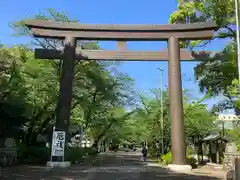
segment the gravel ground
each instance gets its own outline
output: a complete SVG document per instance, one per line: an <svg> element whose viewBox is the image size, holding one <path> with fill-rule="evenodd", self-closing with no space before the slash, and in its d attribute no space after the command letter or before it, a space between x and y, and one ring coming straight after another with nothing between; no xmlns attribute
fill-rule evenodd
<svg viewBox="0 0 240 180"><path fill-rule="evenodd" d="M141 154L134 152L118 152L116 153L106 153L101 155L96 161L95 165L73 165L68 168L56 168L50 169L44 166L19 166L4 168L0 169L0 180L179 180L183 179L194 180L211 180L224 179L220 177L212 177L205 175L181 174L172 172L165 168L152 165L146 166L141 160Z"/></svg>

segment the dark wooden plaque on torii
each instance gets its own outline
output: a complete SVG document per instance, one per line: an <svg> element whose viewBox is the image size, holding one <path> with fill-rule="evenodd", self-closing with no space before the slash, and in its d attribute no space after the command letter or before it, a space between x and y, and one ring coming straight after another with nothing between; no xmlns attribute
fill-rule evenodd
<svg viewBox="0 0 240 180"><path fill-rule="evenodd" d="M168 71L170 111L171 123L171 136L172 148L173 164L178 165L182 165L186 164L186 151L184 137L184 124L183 111L182 92L180 60L200 60L190 52L179 47L179 40L205 40L213 38L213 30L217 28L217 26L215 22L192 24L180 24L158 25L111 25L89 24L65 23L61 23L49 21L37 20L29 20L24 23L30 28L33 35L40 38L50 38L63 39L65 40L64 49L55 50L41 49L36 49L35 54L37 58L46 59L63 59L62 75L60 85L60 93L56 117L56 129L67 130L65 129L65 124L70 121L72 93L72 85L74 73L74 62L76 59L83 60L106 60L145 61L155 61L168 60ZM126 44L127 41L168 41L168 51L142 52L144 51L127 51ZM105 40L118 41L118 48L116 51L94 50L76 50L76 40Z"/></svg>

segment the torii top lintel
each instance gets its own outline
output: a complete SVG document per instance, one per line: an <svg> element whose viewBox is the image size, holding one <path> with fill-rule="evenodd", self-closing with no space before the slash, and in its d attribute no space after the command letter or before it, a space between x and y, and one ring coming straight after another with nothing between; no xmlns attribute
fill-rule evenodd
<svg viewBox="0 0 240 180"><path fill-rule="evenodd" d="M212 21L206 23L184 24L175 24L159 25L155 24L151 25L118 25L114 24L110 25L104 24L89 24L67 23L63 23L51 21L39 20L27 20L23 22L27 27L31 28L33 35L37 37L62 39L68 36L73 36L78 39L95 40L109 40L140 41L160 41L167 40L171 37L175 37L181 40L200 40L211 39L213 35L213 30L217 28L216 22Z"/></svg>

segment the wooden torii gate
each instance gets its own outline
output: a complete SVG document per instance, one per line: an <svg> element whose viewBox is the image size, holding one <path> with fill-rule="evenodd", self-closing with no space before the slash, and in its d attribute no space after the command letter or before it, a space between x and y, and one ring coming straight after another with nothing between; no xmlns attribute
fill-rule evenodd
<svg viewBox="0 0 240 180"><path fill-rule="evenodd" d="M61 82L60 83L60 93L56 117L56 130L66 130L64 124L69 122L70 118L72 94L72 84L74 73L74 63L76 59L85 60L104 60L149 61L155 61L168 60L168 72L170 109L171 125L171 134L172 148L173 164L181 166L186 164L186 153L184 137L184 124L183 111L182 92L180 60L196 60L196 58L189 52L185 50L180 50L179 43L180 40L202 40L211 39L213 35L213 30L217 27L215 22L202 23L196 24L182 24L160 25L110 25L90 24L62 23L39 20L30 20L25 21L25 25L30 28L32 33L35 37L44 38L64 39L64 50L35 49L35 54L37 58L48 59L62 59L63 61ZM168 41L168 51L158 52L149 52L127 51L126 45L126 41ZM118 41L118 50L114 51L96 50L76 50L76 40L103 40Z"/></svg>

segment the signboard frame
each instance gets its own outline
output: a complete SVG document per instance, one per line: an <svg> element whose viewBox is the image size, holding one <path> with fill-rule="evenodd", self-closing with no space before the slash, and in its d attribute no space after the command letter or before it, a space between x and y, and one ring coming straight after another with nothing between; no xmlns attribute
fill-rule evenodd
<svg viewBox="0 0 240 180"><path fill-rule="evenodd" d="M65 146L66 136L66 132L64 131L57 131L56 132L55 127L53 127L52 141L51 152L51 162L53 156L57 157L61 157L62 161L64 161L64 156ZM59 147L56 147L57 146Z"/></svg>

